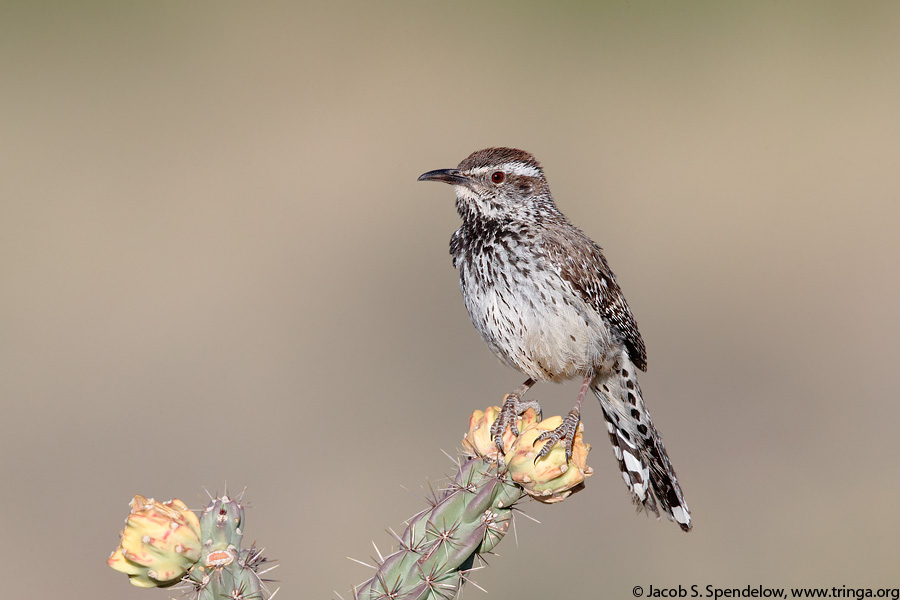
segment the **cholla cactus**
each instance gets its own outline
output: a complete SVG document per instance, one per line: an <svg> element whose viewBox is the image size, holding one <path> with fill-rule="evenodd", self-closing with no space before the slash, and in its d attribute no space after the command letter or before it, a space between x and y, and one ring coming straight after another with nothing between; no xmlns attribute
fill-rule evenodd
<svg viewBox="0 0 900 600"><path fill-rule="evenodd" d="M535 460L543 443L534 442L543 431L553 430L562 420L558 416L543 421L530 409L516 421L517 436L509 428L503 434L505 454L500 454L489 432L500 410L497 406L473 413L463 443L466 453L450 483L431 500L430 506L411 518L402 534L395 536L399 549L388 557L381 557L374 576L354 590L354 600L439 600L455 596L480 555L491 552L511 528L514 504L527 494L547 503L558 502L583 487L583 480L593 472L584 462L590 447L583 443L581 425L575 437L571 462L566 460L565 449L556 445L545 457ZM142 587L167 587L183 581L194 600L268 600L275 596L265 586L260 568L266 561L257 548L241 549L244 511L240 503L225 495L215 499L201 512L199 520L179 499L163 503L135 495L120 544L107 561L112 568L127 574L134 585Z"/></svg>
<svg viewBox="0 0 900 600"><path fill-rule="evenodd" d="M430 507L411 518L403 534L395 536L400 549L381 560L374 576L354 590L354 600L391 600L396 599L435 600L455 597L479 555L492 551L508 531L513 517L513 506L526 492L545 502L558 502L583 486L583 479L592 472L584 462L590 447L583 443L580 428L573 447L573 463L566 462L565 448L557 447L535 464L535 438L542 432L553 428L561 422L561 416L542 422L531 409L516 421L520 436L514 436L508 428L503 438L506 455L501 456L490 436L490 428L499 413L498 406L473 413L463 443L467 456L450 483L431 503Z"/></svg>
<svg viewBox="0 0 900 600"><path fill-rule="evenodd" d="M374 576L355 590L356 600L425 599L451 598L456 594L467 571L472 568L477 554L491 551L509 529L512 517L511 507L524 493L502 473L498 464L475 457L461 464L458 472L447 488L434 500L432 506L411 518L405 531L395 538L400 549L383 560Z"/></svg>
<svg viewBox="0 0 900 600"><path fill-rule="evenodd" d="M113 568L127 574L134 585L141 587L167 587L180 582L186 583L191 591L190 597L199 600L265 600L276 595L267 590L259 568L266 562L257 548L241 549L244 510L240 503L225 495L215 499L203 510L199 519L178 499L163 503L137 495L131 503L131 509L119 546L106 562Z"/></svg>

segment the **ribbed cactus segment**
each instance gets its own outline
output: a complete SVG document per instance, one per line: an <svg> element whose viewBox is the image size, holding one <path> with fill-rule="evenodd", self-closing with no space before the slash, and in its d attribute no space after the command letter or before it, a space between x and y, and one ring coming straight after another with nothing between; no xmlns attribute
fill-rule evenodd
<svg viewBox="0 0 900 600"><path fill-rule="evenodd" d="M127 574L133 584L142 587L165 587L181 581L191 589L186 595L194 600L265 600L272 597L261 578L260 568L266 561L257 548L241 549L244 508L239 502L224 495L215 499L203 510L199 520L178 500L161 503L136 495L119 548L107 560L111 567Z"/></svg>
<svg viewBox="0 0 900 600"><path fill-rule="evenodd" d="M256 570L261 561L257 549L241 549L243 533L241 528L244 517L244 508L238 501L223 496L213 500L202 512L200 519L203 552L201 559L189 573L189 578L194 584L197 600L210 600L261 599L269 597Z"/></svg>
<svg viewBox="0 0 900 600"><path fill-rule="evenodd" d="M435 500L433 506L415 515L398 539L400 549L383 560L374 577L355 590L356 600L374 600L407 599L425 600L453 598L458 591L466 571L472 567L477 554L491 551L509 529L512 517L511 507L523 494L521 488L511 482L496 463L480 458L471 458L462 464L449 486Z"/></svg>
<svg viewBox="0 0 900 600"><path fill-rule="evenodd" d="M213 552L219 550L225 550L231 547L240 548L243 535L241 528L244 517L244 509L237 501L225 496L213 499L204 509L200 517L201 537L206 551Z"/></svg>

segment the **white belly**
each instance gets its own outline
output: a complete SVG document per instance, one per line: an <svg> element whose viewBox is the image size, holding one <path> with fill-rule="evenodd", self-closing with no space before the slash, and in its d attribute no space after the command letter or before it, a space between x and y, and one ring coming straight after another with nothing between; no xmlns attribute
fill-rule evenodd
<svg viewBox="0 0 900 600"><path fill-rule="evenodd" d="M487 278L471 272L464 267L460 273L460 281L468 312L473 323L492 350L503 361L534 379L558 381L585 375L601 365L610 349L611 343L609 332L598 313L581 300L577 292L556 273L543 270L529 270L527 280L522 271L512 269L502 274L494 272L489 285L485 284Z"/></svg>

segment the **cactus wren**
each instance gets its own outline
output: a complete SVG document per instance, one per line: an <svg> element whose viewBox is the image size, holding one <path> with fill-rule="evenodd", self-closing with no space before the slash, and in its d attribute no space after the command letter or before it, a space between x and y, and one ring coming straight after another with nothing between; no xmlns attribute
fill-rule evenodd
<svg viewBox="0 0 900 600"><path fill-rule="evenodd" d="M667 452L644 404L636 376L637 369L646 370L646 350L634 318L599 246L566 219L554 203L541 166L532 155L519 149L491 148L473 153L454 169L432 170L418 177L419 181L439 181L453 185L457 195L456 208L464 223L451 237L450 248L454 266L459 270L461 290L471 321L497 357L529 377L521 387L507 396L491 436L503 452L502 433L509 425L516 435L516 417L529 408L541 410L537 402L523 400L523 394L539 380L561 381L580 376L583 382L576 403L560 427L539 437L546 441L537 458L545 456L556 442L564 440L568 457L580 416L580 410L587 388L599 399L622 476L637 505L659 516L659 509L685 531L692 529L690 514Z"/></svg>

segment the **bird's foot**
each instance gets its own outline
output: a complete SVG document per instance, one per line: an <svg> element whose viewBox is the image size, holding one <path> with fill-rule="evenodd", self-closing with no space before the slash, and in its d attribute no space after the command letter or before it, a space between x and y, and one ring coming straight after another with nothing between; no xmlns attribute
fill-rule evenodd
<svg viewBox="0 0 900 600"><path fill-rule="evenodd" d="M549 453L554 445L561 440L565 440L565 448L567 460L571 459L574 439L580 420L580 411L576 408L571 411L567 415L560 426L550 431L545 431L536 438L535 443L542 441L546 442L538 453L534 461L535 463Z"/></svg>
<svg viewBox="0 0 900 600"><path fill-rule="evenodd" d="M517 437L520 433L517 427L517 418L529 409L533 409L539 417L542 413L540 405L537 400L522 400L520 393L514 392L506 396L504 403L497 418L491 427L491 435L494 442L502 454L506 452L503 446L503 435L508 426L513 435Z"/></svg>

